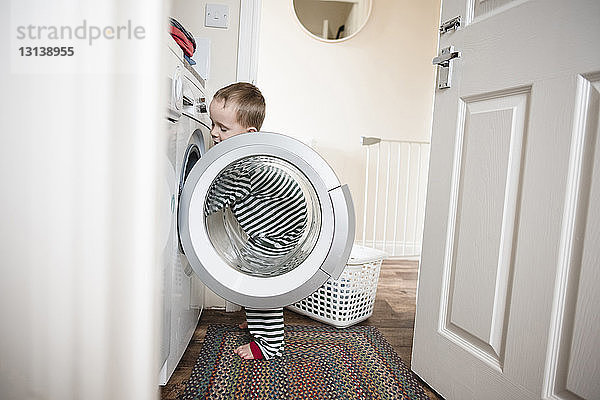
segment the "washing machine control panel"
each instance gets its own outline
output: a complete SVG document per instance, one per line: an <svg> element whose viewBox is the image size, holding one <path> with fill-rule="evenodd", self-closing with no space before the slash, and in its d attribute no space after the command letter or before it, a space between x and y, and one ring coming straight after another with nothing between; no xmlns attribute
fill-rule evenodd
<svg viewBox="0 0 600 400"><path fill-rule="evenodd" d="M204 97L200 97L199 99L198 97L198 102L196 106L196 109L197 113L204 114L208 113L208 111L206 103L206 98Z"/></svg>

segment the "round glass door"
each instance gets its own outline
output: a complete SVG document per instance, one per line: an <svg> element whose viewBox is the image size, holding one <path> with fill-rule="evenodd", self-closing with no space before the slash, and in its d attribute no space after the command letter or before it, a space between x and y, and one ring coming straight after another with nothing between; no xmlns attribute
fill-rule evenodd
<svg viewBox="0 0 600 400"><path fill-rule="evenodd" d="M213 246L227 264L242 273L257 277L267 277L278 276L291 271L304 262L316 244L321 227L321 209L315 189L302 172L289 162L273 156L251 156L234 162L225 168L214 180L208 190L204 210L208 235Z"/></svg>
<svg viewBox="0 0 600 400"><path fill-rule="evenodd" d="M297 140L278 134L259 132L235 136L208 150L190 171L182 192L178 219L179 232L184 252L194 271L211 290L225 299L242 306L267 309L289 305L311 294L331 277L337 280L349 256L354 237L355 221L351 197L347 185L342 185L326 162L313 150Z"/></svg>

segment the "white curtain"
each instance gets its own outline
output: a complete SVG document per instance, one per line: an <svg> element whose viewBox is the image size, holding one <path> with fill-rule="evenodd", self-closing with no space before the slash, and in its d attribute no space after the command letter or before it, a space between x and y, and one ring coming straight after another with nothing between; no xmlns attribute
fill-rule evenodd
<svg viewBox="0 0 600 400"><path fill-rule="evenodd" d="M53 1L17 0L2 3L1 26L10 28L10 36L2 35L0 146L0 269L0 399L149 399L157 397L160 268L157 261L156 206L162 137L165 79L162 69L162 56L168 36L166 29L167 4L159 0ZM21 47L73 47L73 56L23 56ZM50 37L51 26L77 28L85 23L87 39ZM114 36L120 26L129 26L138 28L136 38L132 30L121 30L119 39ZM102 37L90 41L93 26L100 28Z"/></svg>

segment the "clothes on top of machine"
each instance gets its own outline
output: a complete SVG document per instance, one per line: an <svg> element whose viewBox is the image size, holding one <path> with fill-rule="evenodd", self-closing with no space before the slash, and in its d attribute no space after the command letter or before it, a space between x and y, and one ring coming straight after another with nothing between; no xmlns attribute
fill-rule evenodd
<svg viewBox="0 0 600 400"><path fill-rule="evenodd" d="M285 255L296 247L304 232L307 222L307 206L302 189L292 177L278 168L267 163L258 162L247 159L239 163L233 168L226 170L214 181L209 190L205 207L205 216L229 207L241 228L248 237L246 245L249 254L258 261L260 257L264 257L263 262Z"/></svg>
<svg viewBox="0 0 600 400"><path fill-rule="evenodd" d="M191 57L194 53L194 49L192 44L183 34L183 33L176 28L172 26L170 30L171 35L176 42L187 56Z"/></svg>
<svg viewBox="0 0 600 400"><path fill-rule="evenodd" d="M192 57L195 51L196 47L196 43L192 34L185 29L178 21L171 17L169 18L171 26L170 27L170 33L173 38L182 49L186 57Z"/></svg>
<svg viewBox="0 0 600 400"><path fill-rule="evenodd" d="M184 54L184 58L190 65L194 65L197 63L192 59L186 54Z"/></svg>

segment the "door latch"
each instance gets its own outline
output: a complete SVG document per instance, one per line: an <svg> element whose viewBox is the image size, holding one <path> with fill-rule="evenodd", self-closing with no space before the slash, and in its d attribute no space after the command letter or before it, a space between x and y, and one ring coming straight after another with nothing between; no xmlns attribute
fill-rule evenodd
<svg viewBox="0 0 600 400"><path fill-rule="evenodd" d="M438 83L437 85L438 89L451 88L452 65L452 60L456 58L460 58L461 54L459 51L455 51L453 46L449 46L441 49L439 56L435 57L432 61L433 65L438 65Z"/></svg>
<svg viewBox="0 0 600 400"><path fill-rule="evenodd" d="M439 29L440 33L440 34L444 34L449 31L451 30L455 30L456 31L461 25L461 17L460 15L458 16L453 18L441 24Z"/></svg>

